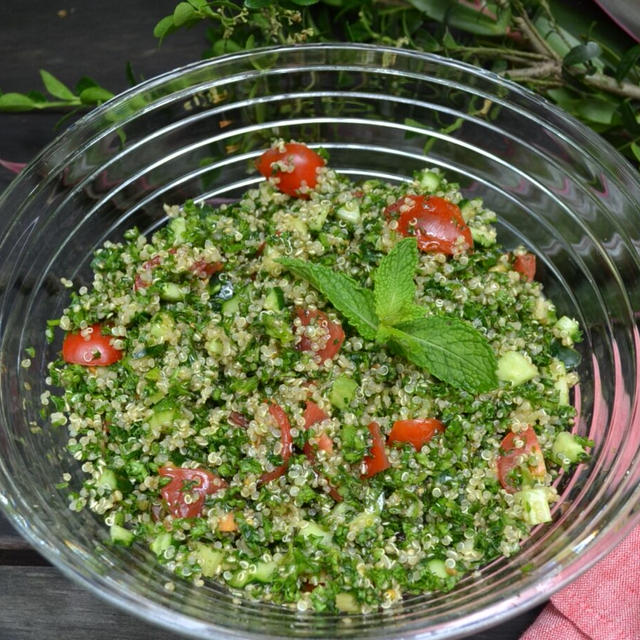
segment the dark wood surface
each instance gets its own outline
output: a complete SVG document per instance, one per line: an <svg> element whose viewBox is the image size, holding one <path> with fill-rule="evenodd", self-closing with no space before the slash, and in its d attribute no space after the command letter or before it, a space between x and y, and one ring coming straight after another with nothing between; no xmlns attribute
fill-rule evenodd
<svg viewBox="0 0 640 640"><path fill-rule="evenodd" d="M138 76L150 77L199 58L204 47L202 29L171 36L159 49L152 35L153 24L177 4L172 0L114 0L99 2L95 0L76 0L75 4L52 3L48 0L0 0L0 89L5 92L41 89L38 70L43 67L71 86L83 75L88 75L115 93L128 87L124 66L129 60ZM22 540L6 519L0 515L0 640L78 640L88 638L95 640L172 640L178 636L115 609L65 577ZM61 131L55 125L65 113L38 112L18 114L0 114L0 159L26 163ZM542 609L537 608L476 636L480 640L516 640ZM0 166L0 193L8 184L13 176Z"/></svg>

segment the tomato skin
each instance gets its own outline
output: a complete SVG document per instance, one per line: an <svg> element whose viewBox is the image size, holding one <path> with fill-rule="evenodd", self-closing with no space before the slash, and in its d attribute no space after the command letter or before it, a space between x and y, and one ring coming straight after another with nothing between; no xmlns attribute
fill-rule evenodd
<svg viewBox="0 0 640 640"><path fill-rule="evenodd" d="M388 437L388 443L399 442L411 443L418 452L435 434L444 432L444 425L437 419L430 418L428 419L420 419L402 420L394 422L392 429Z"/></svg>
<svg viewBox="0 0 640 640"><path fill-rule="evenodd" d="M189 268L193 274L202 279L208 279L214 274L223 270L223 262L207 262L204 260L197 260Z"/></svg>
<svg viewBox="0 0 640 640"><path fill-rule="evenodd" d="M316 423L321 422L329 417L317 404L312 401L307 401L303 417L305 421L304 429L308 429ZM317 445L318 449L323 450L329 453L333 452L333 442L323 431L317 435ZM307 442L304 446L303 451L311 463L315 462L315 457L311 443Z"/></svg>
<svg viewBox="0 0 640 640"><path fill-rule="evenodd" d="M111 343L112 336L103 335L101 324L97 323L91 326L92 330L91 335L86 339L79 333L67 333L64 339L62 347L62 353L64 361L71 364L77 364L85 366L108 366L120 360L123 356L123 351L115 348Z"/></svg>
<svg viewBox="0 0 640 640"><path fill-rule="evenodd" d="M510 432L505 436L501 443L501 448L504 453L498 459L497 463L499 480L503 488L510 493L516 493L520 488L515 486L510 478L510 474L514 469L521 468L533 477L539 479L543 479L546 473L546 468L543 456L534 430L530 427L517 434ZM522 440L524 444L520 447L516 447L515 440ZM522 462L522 456L530 458L526 462Z"/></svg>
<svg viewBox="0 0 640 640"><path fill-rule="evenodd" d="M315 309L308 310L297 307L296 314L303 326L307 326L314 324L324 327L328 333L328 338L325 346L321 349L315 352L318 360L322 362L335 357L339 351L345 339L345 335L340 323L330 321L327 315L322 311ZM304 335L297 346L297 350L306 351L313 350L311 341Z"/></svg>
<svg viewBox="0 0 640 640"><path fill-rule="evenodd" d="M261 155L256 164L258 171L267 179L273 177L277 179L277 185L278 190L290 196L299 198L308 199L308 194L299 191L304 182L309 189L315 188L317 181L317 169L325 165L323 158L303 144L291 142L284 145L284 152L276 148L271 148ZM293 172L273 170L272 163L281 163L293 166Z"/></svg>
<svg viewBox="0 0 640 640"><path fill-rule="evenodd" d="M441 197L433 196L412 195L402 198L385 209L385 215L389 220L395 214L400 212L397 229L400 234L404 236L415 235L419 249L424 252L438 252L450 255L471 249L473 245L471 233L463 218L458 206ZM399 211L405 207L410 207L403 211Z"/></svg>
<svg viewBox="0 0 640 640"><path fill-rule="evenodd" d="M167 465L162 467L158 470L159 475L171 478L170 482L161 489L161 495L167 504L169 511L174 518L194 518L201 514L206 496L214 493L226 487L227 483L216 475L204 469L192 469L175 467ZM198 497L193 502L187 503L184 499L187 492ZM185 482L194 484L183 491Z"/></svg>
<svg viewBox="0 0 640 640"><path fill-rule="evenodd" d="M142 273L136 274L134 282L134 291L138 291L139 289L148 287L152 284L151 272L155 266L158 266L161 262L161 257L157 255L141 264Z"/></svg>
<svg viewBox="0 0 640 640"><path fill-rule="evenodd" d="M526 253L521 255L516 256L513 263L513 269L523 275L528 282L532 282L534 279L536 271L536 256L530 253Z"/></svg>
<svg viewBox="0 0 640 640"><path fill-rule="evenodd" d="M282 448L281 455L283 463L271 471L263 474L260 479L260 484L265 484L277 478L285 473L288 467L289 459L291 455L293 442L291 432L290 422L285 412L279 405L273 404L269 404L269 412L280 429Z"/></svg>
<svg viewBox="0 0 640 640"><path fill-rule="evenodd" d="M373 440L369 455L364 458L364 462L365 470L362 477L371 477L376 474L389 468L390 464L386 453L384 440L380 431L380 426L376 422L372 422L367 426L370 432Z"/></svg>

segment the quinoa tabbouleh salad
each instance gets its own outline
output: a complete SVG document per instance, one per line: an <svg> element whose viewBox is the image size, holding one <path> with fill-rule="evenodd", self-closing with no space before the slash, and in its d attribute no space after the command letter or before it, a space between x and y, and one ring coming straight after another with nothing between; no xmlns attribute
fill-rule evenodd
<svg viewBox="0 0 640 640"><path fill-rule="evenodd" d="M571 434L576 413L568 400L580 355L572 348L581 335L574 319L559 317L535 278L535 256L521 247L508 252L496 242L495 215L478 200L465 200L458 187L436 170L420 171L411 183L391 185L372 179L356 185L326 166L326 157L300 144L278 142L257 161L266 180L234 204L166 206L169 223L148 239L133 227L119 244L108 242L94 254L92 287L79 287L57 324L66 332L60 358L49 365L49 383L63 392L45 393L42 399L54 425L68 425L68 448L87 476L81 488L69 492L71 509L88 508L105 518L113 544L146 546L169 571L198 585L212 579L255 599L318 611L367 612L402 601L403 595L446 590L493 559L514 554L534 526L551 520L550 506L557 498L553 483L561 471L587 458L588 441Z"/></svg>

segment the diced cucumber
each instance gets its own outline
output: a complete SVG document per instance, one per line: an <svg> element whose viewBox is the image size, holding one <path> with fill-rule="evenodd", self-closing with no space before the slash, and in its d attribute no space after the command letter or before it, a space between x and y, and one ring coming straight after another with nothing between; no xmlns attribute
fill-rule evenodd
<svg viewBox="0 0 640 640"><path fill-rule="evenodd" d="M440 559L433 559L428 561L427 566L428 570L433 574L438 577L443 579L447 579L449 577L449 573L447 571L446 566L444 561Z"/></svg>
<svg viewBox="0 0 640 640"><path fill-rule="evenodd" d="M581 362L582 358L581 354L576 350L562 345L560 341L554 340L551 345L550 350L551 354L563 362L567 370L572 370L578 367Z"/></svg>
<svg viewBox="0 0 640 640"><path fill-rule="evenodd" d="M148 422L150 427L153 429L161 429L173 426L174 421L179 417L179 411L172 403L164 401L159 403L154 407L153 412Z"/></svg>
<svg viewBox="0 0 640 640"><path fill-rule="evenodd" d="M347 613L351 613L356 614L361 612L361 608L354 596L352 594L344 592L336 593L335 602L336 608L340 611Z"/></svg>
<svg viewBox="0 0 640 640"><path fill-rule="evenodd" d="M552 448L552 453L561 465L566 465L581 461L587 457L587 453L583 445L579 443L575 436L568 432L563 431L557 435Z"/></svg>
<svg viewBox="0 0 640 640"><path fill-rule="evenodd" d="M302 522L300 528L300 535L305 538L311 538L309 537L319 538L321 543L326 546L331 544L333 540L331 533L314 522L306 521Z"/></svg>
<svg viewBox="0 0 640 640"><path fill-rule="evenodd" d="M149 329L147 335L147 344L151 346L162 344L168 341L172 338L175 327L175 323L171 315L165 312L159 312L153 316L149 324Z"/></svg>
<svg viewBox="0 0 640 640"><path fill-rule="evenodd" d="M468 200L460 205L461 214L465 222L469 223L468 222L473 219L482 208L482 200L478 198ZM485 223L490 221L485 218Z"/></svg>
<svg viewBox="0 0 640 640"><path fill-rule="evenodd" d="M264 309L275 312L283 310L285 305L285 300L283 290L279 287L274 287L270 289L265 297L264 303L263 305Z"/></svg>
<svg viewBox="0 0 640 640"><path fill-rule="evenodd" d="M208 577L212 577L217 575L222 570L225 558L225 556L222 551L217 550L210 546L203 543L198 543L195 545L194 556L196 561L200 567L203 576Z"/></svg>
<svg viewBox="0 0 640 640"><path fill-rule="evenodd" d="M546 489L542 488L526 488L514 494L515 500L522 506L523 512L523 520L532 526L551 521L551 516Z"/></svg>
<svg viewBox="0 0 640 640"><path fill-rule="evenodd" d="M251 582L257 582L266 583L271 581L277 569L278 565L274 560L270 562L259 562L247 569L243 569L235 573L229 581L229 583L232 587L241 588Z"/></svg>
<svg viewBox="0 0 640 640"><path fill-rule="evenodd" d="M368 510L369 511L364 511L359 514L349 522L348 527L351 532L356 534L367 528L378 524L380 520L379 514L374 511Z"/></svg>
<svg viewBox="0 0 640 640"><path fill-rule="evenodd" d="M101 489L112 491L115 491L117 488L117 479L115 473L110 469L104 469L96 482L96 486Z"/></svg>
<svg viewBox="0 0 640 640"><path fill-rule="evenodd" d="M547 324L556 320L556 312L555 307L551 301L545 298L538 297L532 310L532 315L542 324Z"/></svg>
<svg viewBox="0 0 640 640"><path fill-rule="evenodd" d="M490 247L496 243L497 234L495 229L491 227L483 225L478 227L474 226L470 226L469 228L474 243L478 244L484 247Z"/></svg>
<svg viewBox="0 0 640 640"><path fill-rule="evenodd" d="M439 174L433 171L429 170L425 170L420 173L419 183L422 189L426 190L427 192L432 193L436 192L440 186L441 182L441 178Z"/></svg>
<svg viewBox="0 0 640 640"><path fill-rule="evenodd" d="M307 219L307 224L309 228L315 231L321 230L325 222L331 207L330 203L327 201L322 201L320 202L315 202L309 205L309 213Z"/></svg>
<svg viewBox="0 0 640 640"><path fill-rule="evenodd" d="M169 282L166 282L161 284L160 295L160 299L171 302L183 301L189 291L188 287Z"/></svg>
<svg viewBox="0 0 640 640"><path fill-rule="evenodd" d="M165 531L157 535L154 539L150 544L150 549L155 555L159 556L170 546L172 542L172 538L170 533Z"/></svg>
<svg viewBox="0 0 640 640"><path fill-rule="evenodd" d="M151 381L157 381L160 379L161 375L161 370L159 367L155 367L151 369L144 376L146 380Z"/></svg>
<svg viewBox="0 0 640 640"><path fill-rule="evenodd" d="M508 382L515 386L531 380L539 374L537 367L532 363L520 352L510 351L505 353L498 359L496 373L498 378L503 381Z"/></svg>
<svg viewBox="0 0 640 640"><path fill-rule="evenodd" d="M236 295L228 300L224 301L221 306L221 310L223 315L227 316L231 316L235 315L239 312L240 308L240 296Z"/></svg>
<svg viewBox="0 0 640 640"><path fill-rule="evenodd" d="M174 246L176 246L183 243L185 239L186 225L186 219L183 217L176 217L170 221L168 226L173 234L174 241L173 242Z"/></svg>
<svg viewBox="0 0 640 640"><path fill-rule="evenodd" d="M570 342L577 342L581 340L581 333L578 322L574 319L567 316L561 316L555 324L554 327L563 339L563 344L567 338Z"/></svg>
<svg viewBox="0 0 640 640"><path fill-rule="evenodd" d="M344 375L340 375L335 380L329 394L329 401L336 407L342 409L347 409L354 398L358 385L354 380Z"/></svg>
<svg viewBox="0 0 640 640"><path fill-rule="evenodd" d="M275 247L267 245L264 250L262 260L262 269L272 275L278 275L282 270L282 266L276 261L283 256L280 251Z"/></svg>
<svg viewBox="0 0 640 640"><path fill-rule="evenodd" d="M117 524L113 524L110 528L110 537L112 542L124 546L130 546L134 539L134 534L130 531L123 527Z"/></svg>
<svg viewBox="0 0 640 640"><path fill-rule="evenodd" d="M205 343L205 348L209 354L213 357L221 355L224 349L224 346L222 342L219 338L213 338Z"/></svg>
<svg viewBox="0 0 640 640"><path fill-rule="evenodd" d="M357 200L353 199L341 205L336 211L336 215L343 220L350 223L354 224L359 222L361 216L360 211L360 206Z"/></svg>
<svg viewBox="0 0 640 640"><path fill-rule="evenodd" d="M264 327L264 330L267 335L276 339L284 345L286 345L294 341L294 336L290 321L286 320L282 315L278 316L269 313L265 313L261 315L261 320Z"/></svg>

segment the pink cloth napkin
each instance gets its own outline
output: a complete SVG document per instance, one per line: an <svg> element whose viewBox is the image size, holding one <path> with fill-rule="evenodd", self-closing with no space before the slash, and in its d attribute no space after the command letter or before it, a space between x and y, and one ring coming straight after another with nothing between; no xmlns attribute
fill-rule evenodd
<svg viewBox="0 0 640 640"><path fill-rule="evenodd" d="M636 527L611 553L565 589L555 594L535 622L519 640L640 640L640 527Z"/></svg>

